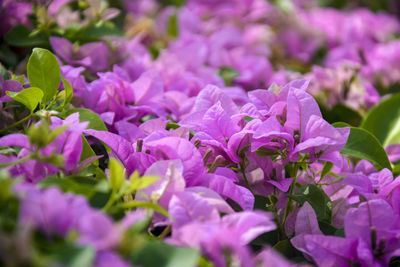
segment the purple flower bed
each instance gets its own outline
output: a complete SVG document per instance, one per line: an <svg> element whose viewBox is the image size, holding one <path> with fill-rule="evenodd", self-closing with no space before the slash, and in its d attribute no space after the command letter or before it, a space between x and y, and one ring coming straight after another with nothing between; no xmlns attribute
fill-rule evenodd
<svg viewBox="0 0 400 267"><path fill-rule="evenodd" d="M18 1L0 0L0 194L0 266L90 266L199 267L324 266L398 266L400 261L400 10L397 1L388 1L246 0L90 0Z"/></svg>

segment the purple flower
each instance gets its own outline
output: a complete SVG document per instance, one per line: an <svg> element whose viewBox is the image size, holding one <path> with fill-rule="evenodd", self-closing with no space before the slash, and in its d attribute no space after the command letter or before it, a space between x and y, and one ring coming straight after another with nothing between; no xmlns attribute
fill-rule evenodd
<svg viewBox="0 0 400 267"><path fill-rule="evenodd" d="M82 66L94 73L107 69L109 65L109 57L110 53L107 45L101 42L94 42L83 45L76 49L68 40L58 37L50 37L50 43L56 54L62 58L67 64L72 65Z"/></svg>

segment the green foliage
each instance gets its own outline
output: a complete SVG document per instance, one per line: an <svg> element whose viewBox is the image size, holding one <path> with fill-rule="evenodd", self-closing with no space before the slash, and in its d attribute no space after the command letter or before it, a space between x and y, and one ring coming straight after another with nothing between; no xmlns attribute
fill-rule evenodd
<svg viewBox="0 0 400 267"><path fill-rule="evenodd" d="M39 148L43 148L47 146L49 144L70 126L68 125L63 125L58 127L54 129L50 129L49 124L46 120L42 120L40 124L36 126L37 125L33 125L29 128L27 133L28 135L29 140L32 145L34 145Z"/></svg>
<svg viewBox="0 0 400 267"><path fill-rule="evenodd" d="M344 148L342 149L341 154L353 157L359 159L365 159L371 162L376 165L379 169L386 168L391 169L391 164L385 151L382 146L376 138L369 132L361 128L351 127L350 134L347 142ZM343 124L338 123L333 125L336 127L338 126L342 128Z"/></svg>
<svg viewBox="0 0 400 267"><path fill-rule="evenodd" d="M362 123L361 127L367 130L375 136L385 148L389 144L400 143L400 94L395 94L389 98L382 101L377 105L370 110L370 111L365 117Z"/></svg>
<svg viewBox="0 0 400 267"><path fill-rule="evenodd" d="M179 34L178 16L178 14L176 13L172 15L168 18L167 27L167 31L168 35L174 38L177 38Z"/></svg>
<svg viewBox="0 0 400 267"><path fill-rule="evenodd" d="M238 77L240 74L238 71L231 67L227 66L221 66L219 70L219 75L225 82L226 86L231 86L234 78Z"/></svg>
<svg viewBox="0 0 400 267"><path fill-rule="evenodd" d="M102 119L94 112L88 109L82 108L73 108L69 110L68 110L66 114L67 116L74 113L78 112L79 116L80 122L83 122L88 121L89 123L87 129L92 129L100 131L108 131L108 130Z"/></svg>
<svg viewBox="0 0 400 267"><path fill-rule="evenodd" d="M25 105L30 111L32 113L41 101L44 95L42 90L36 87L31 87L18 92L12 92L8 91L6 92L8 96L9 96L15 100Z"/></svg>
<svg viewBox="0 0 400 267"><path fill-rule="evenodd" d="M197 266L199 259L200 255L198 251L190 248L187 248L172 246L165 243L154 241L156 242L149 242L142 247L139 251L131 255L130 259L132 264L144 267L193 267Z"/></svg>
<svg viewBox="0 0 400 267"><path fill-rule="evenodd" d="M334 107L330 109L323 105L324 104L319 103L320 108L324 119L331 123L340 122L345 122L351 125L352 126L358 126L360 125L362 120L362 116L356 111L349 107L345 105L340 103L335 105Z"/></svg>
<svg viewBox="0 0 400 267"><path fill-rule="evenodd" d="M159 0L157 1L164 5L168 5L177 6L177 7L181 6L185 4L186 0Z"/></svg>
<svg viewBox="0 0 400 267"><path fill-rule="evenodd" d="M51 52L45 49L35 48L28 62L27 68L29 83L30 81L31 86L40 88L44 94L44 100L46 103L51 100L56 94L60 84L61 78L60 67L56 58Z"/></svg>
<svg viewBox="0 0 400 267"><path fill-rule="evenodd" d="M32 30L23 25L18 25L14 27L5 35L5 41L10 45L20 47L40 46L44 46L48 44L48 40L47 36L43 33L41 32L36 34L32 34Z"/></svg>
<svg viewBox="0 0 400 267"><path fill-rule="evenodd" d="M69 104L72 99L73 95L73 89L70 83L63 77L61 77L62 82L64 87L64 91L61 92L64 92L64 97L63 108L68 104Z"/></svg>
<svg viewBox="0 0 400 267"><path fill-rule="evenodd" d="M113 191L113 192L117 192L120 190L121 186L125 180L125 171L121 163L118 162L115 158L111 158L109 162L110 180L110 184Z"/></svg>
<svg viewBox="0 0 400 267"><path fill-rule="evenodd" d="M330 199L322 189L315 185L311 184L306 184L299 188L296 192L291 198L297 202L302 205L307 201L311 205L315 212L317 216L318 221L324 222L329 224L331 222L332 214L332 203Z"/></svg>

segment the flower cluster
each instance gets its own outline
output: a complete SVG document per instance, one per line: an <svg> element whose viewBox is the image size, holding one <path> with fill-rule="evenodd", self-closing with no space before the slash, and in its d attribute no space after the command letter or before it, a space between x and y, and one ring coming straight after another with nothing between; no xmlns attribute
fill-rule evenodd
<svg viewBox="0 0 400 267"><path fill-rule="evenodd" d="M400 23L394 15L349 5L340 9L319 6L318 1L213 0L157 1L56 0L52 1L0 1L1 16L6 22L0 28L1 41L0 98L0 265L153 266L397 266L400 256L400 177L400 129L398 85L400 81L399 48ZM20 47L33 47L30 56Z"/></svg>

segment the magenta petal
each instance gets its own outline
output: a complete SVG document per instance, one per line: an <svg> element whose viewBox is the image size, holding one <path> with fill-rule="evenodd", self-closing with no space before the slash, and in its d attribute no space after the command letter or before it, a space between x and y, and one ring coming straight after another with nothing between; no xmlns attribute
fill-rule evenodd
<svg viewBox="0 0 400 267"><path fill-rule="evenodd" d="M151 165L146 171L144 175L153 176L159 176L161 179L153 183L149 186L145 188L141 189L137 192L136 199L140 199L157 201L165 208L167 208L170 200L173 195L177 193L182 192L185 188L185 181L182 175L183 170L183 166L181 160L166 160L162 161L158 161Z"/></svg>
<svg viewBox="0 0 400 267"><path fill-rule="evenodd" d="M203 199L205 199L219 211L219 212L227 214L233 213L234 211L231 207L219 194L212 190L206 187L196 186L194 187L190 187L185 189L185 191L192 192L199 194Z"/></svg>
<svg viewBox="0 0 400 267"><path fill-rule="evenodd" d="M216 102L218 103L214 105L208 109L203 118L202 125L203 131L211 136L225 146L229 138L234 134L240 131L239 127L233 123L230 117L221 106L221 102Z"/></svg>
<svg viewBox="0 0 400 267"><path fill-rule="evenodd" d="M22 134L9 134L0 138L0 146L5 147L12 146L16 146L24 148L29 149L30 145L29 141L27 136Z"/></svg>
<svg viewBox="0 0 400 267"><path fill-rule="evenodd" d="M204 221L209 222L219 222L219 214L217 210L208 201L197 194L192 192L182 192L177 194L176 194L171 198L168 209L169 213L172 217L173 222L172 225L174 229L179 228L184 225L193 222L200 222Z"/></svg>
<svg viewBox="0 0 400 267"><path fill-rule="evenodd" d="M380 199L377 199L362 203L358 208L353 208L348 211L345 218L345 231L346 237L350 237L357 238L362 237L370 247L371 245L371 226L375 227L377 235L377 240L380 240L382 238L387 238L391 236L390 231L396 223L397 216L394 213L392 207L384 200Z"/></svg>
<svg viewBox="0 0 400 267"><path fill-rule="evenodd" d="M236 105L232 99L219 88L216 86L211 85L207 85L205 88L200 91L196 98L195 106L194 107L194 111L204 111L210 108L219 101L220 101L222 107L228 115L232 115L238 113L238 109Z"/></svg>
<svg viewBox="0 0 400 267"><path fill-rule="evenodd" d="M244 210L249 210L253 209L254 203L254 197L252 193L246 188L235 184L229 179L223 176L209 173L205 174L201 177L201 185L208 187L220 194L233 200L239 204Z"/></svg>
<svg viewBox="0 0 400 267"><path fill-rule="evenodd" d="M73 45L66 39L58 37L50 37L49 41L53 49L58 56L59 56L69 64L71 64L71 63L73 59Z"/></svg>
<svg viewBox="0 0 400 267"><path fill-rule="evenodd" d="M320 231L315 211L314 210L308 202L305 202L297 214L295 229L296 235L303 234L322 234L322 232Z"/></svg>
<svg viewBox="0 0 400 267"><path fill-rule="evenodd" d="M94 129L88 129L83 132L100 140L110 147L116 156L126 165L128 161L129 158L134 151L130 142L123 138L118 135L109 132L93 130Z"/></svg>
<svg viewBox="0 0 400 267"><path fill-rule="evenodd" d="M240 235L240 241L242 245L248 244L250 242L255 238L261 234L267 232L271 231L276 229L276 225L273 221L273 215L274 214L260 211L245 211L241 212L238 212L224 216L222 219L222 224L226 226L236 228Z"/></svg>
<svg viewBox="0 0 400 267"><path fill-rule="evenodd" d="M349 266L349 261L357 261L356 255L357 255L357 239L347 239L339 237L332 236L312 235L306 235L304 238L305 240L307 252L313 259L318 266L336 267L337 266Z"/></svg>
<svg viewBox="0 0 400 267"><path fill-rule="evenodd" d="M160 100L164 91L163 84L162 80L157 71L149 70L141 75L136 81L132 83L132 89L134 93L135 99L135 104L138 105L150 104L155 101Z"/></svg>
<svg viewBox="0 0 400 267"><path fill-rule="evenodd" d="M319 107L317 103L314 98L303 90L290 90L288 94L287 103L287 119L284 127L293 133L296 129L300 131L301 136L303 136L306 128L306 126L312 116L322 117Z"/></svg>
<svg viewBox="0 0 400 267"><path fill-rule="evenodd" d="M205 170L201 154L192 143L184 139L176 137L166 137L161 139L149 142L145 144L145 149L150 149L153 155L160 159L179 159L182 161L184 168L183 175L185 179L188 186L199 185L199 177Z"/></svg>

